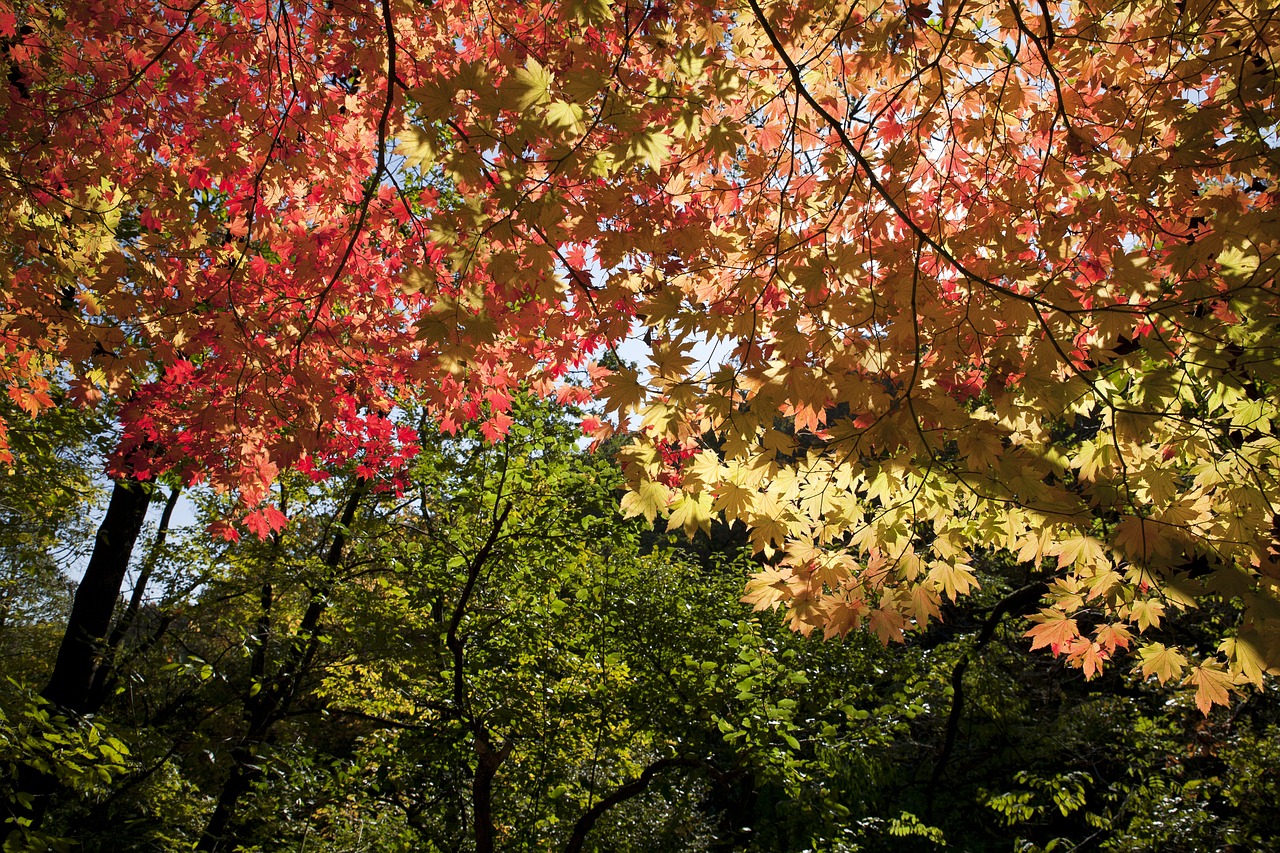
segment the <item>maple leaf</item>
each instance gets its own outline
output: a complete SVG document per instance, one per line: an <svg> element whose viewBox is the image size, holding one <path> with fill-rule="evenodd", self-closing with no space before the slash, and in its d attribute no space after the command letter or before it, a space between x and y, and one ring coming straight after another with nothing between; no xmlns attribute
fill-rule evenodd
<svg viewBox="0 0 1280 853"><path fill-rule="evenodd" d="M624 516L629 517L641 515L651 522L656 518L658 514L666 509L669 493L669 489L661 483L650 481L644 481L638 486L629 491L623 496L620 506Z"/></svg>
<svg viewBox="0 0 1280 853"><path fill-rule="evenodd" d="M1078 638L1065 646L1064 650L1068 657L1068 662L1072 665L1081 668L1087 680L1091 680L1099 674L1110 655L1109 651L1097 642L1092 642L1084 638Z"/></svg>
<svg viewBox="0 0 1280 853"><path fill-rule="evenodd" d="M207 531L214 538L223 540L229 542L238 542L240 538L240 533L231 522L223 520L213 522L208 526Z"/></svg>
<svg viewBox="0 0 1280 853"><path fill-rule="evenodd" d="M561 100L556 100L547 105L545 113L546 121L550 127L562 128L581 134L586 128L584 111L579 105Z"/></svg>
<svg viewBox="0 0 1280 853"><path fill-rule="evenodd" d="M613 3L609 0L565 0L563 7L563 14L568 18L582 24L604 24L613 20Z"/></svg>
<svg viewBox="0 0 1280 853"><path fill-rule="evenodd" d="M761 497L755 501L755 506L750 518L751 537L758 550L767 550L785 543L789 530L788 524L790 511L782 506L774 496L770 494Z"/></svg>
<svg viewBox="0 0 1280 853"><path fill-rule="evenodd" d="M1123 625L1115 624L1100 625L1094 634L1097 644L1109 652L1113 652L1117 649L1127 649L1133 637Z"/></svg>
<svg viewBox="0 0 1280 853"><path fill-rule="evenodd" d="M895 607L882 607L871 610L867 618L867 623L872 631L882 643L887 646L891 642L904 642L906 622L901 613Z"/></svg>
<svg viewBox="0 0 1280 853"><path fill-rule="evenodd" d="M968 594L972 588L979 586L977 579L965 564L944 561L933 561L928 575L928 579L939 586L952 601L956 600L958 596Z"/></svg>
<svg viewBox="0 0 1280 853"><path fill-rule="evenodd" d="M1230 704L1230 694L1234 687L1233 678L1217 663L1207 662L1192 668L1188 681L1196 686L1195 701L1197 708L1207 717L1214 704L1218 704L1226 706Z"/></svg>
<svg viewBox="0 0 1280 853"><path fill-rule="evenodd" d="M726 513L728 517L735 519L744 517L754 505L755 499L755 492L742 486L734 481L727 481L717 485L714 510Z"/></svg>
<svg viewBox="0 0 1280 853"><path fill-rule="evenodd" d="M1245 682L1251 683L1256 687L1261 688L1263 683L1263 675L1265 671L1265 657L1248 638L1238 637L1224 639L1218 648L1227 658L1232 674Z"/></svg>
<svg viewBox="0 0 1280 853"><path fill-rule="evenodd" d="M626 160L645 165L656 172L663 166L672 142L670 135L660 131L646 131L635 134L628 142L626 149Z"/></svg>
<svg viewBox="0 0 1280 853"><path fill-rule="evenodd" d="M791 576L789 571L768 568L754 574L748 582L745 593L741 599L743 603L752 604L755 610L773 609L790 597L788 583Z"/></svg>
<svg viewBox="0 0 1280 853"><path fill-rule="evenodd" d="M485 439L491 442L496 442L505 436L514 422L512 417L504 413L498 412L483 421L480 427L481 432Z"/></svg>
<svg viewBox="0 0 1280 853"><path fill-rule="evenodd" d="M1076 536L1064 540L1054 549L1059 562L1059 566L1063 568L1074 565L1089 566L1097 565L1105 560L1105 548L1101 542L1091 536Z"/></svg>
<svg viewBox="0 0 1280 853"><path fill-rule="evenodd" d="M1151 643L1143 646L1139 649L1140 662L1142 674L1145 679L1155 675L1162 685L1172 679L1180 677L1187 664L1187 659L1176 650L1167 648L1163 643Z"/></svg>
<svg viewBox="0 0 1280 853"><path fill-rule="evenodd" d="M410 126L399 137L396 152L404 157L406 166L430 169L434 164L439 153L438 143L433 130L416 126Z"/></svg>
<svg viewBox="0 0 1280 853"><path fill-rule="evenodd" d="M1032 638L1032 650L1049 647L1056 653L1080 635L1076 621L1060 611L1052 609L1042 609L1038 615L1030 617L1030 621L1038 623L1024 632L1024 636Z"/></svg>
<svg viewBox="0 0 1280 853"><path fill-rule="evenodd" d="M549 102L551 98L551 90L553 83L553 76L535 57L530 56L523 67L516 70L505 85L509 87L513 94L517 108L521 110L527 110L537 105Z"/></svg>
<svg viewBox="0 0 1280 853"><path fill-rule="evenodd" d="M1158 627L1165 610L1164 603L1154 599L1143 599L1130 604L1130 618L1137 621L1140 632L1144 632L1151 627Z"/></svg>
<svg viewBox="0 0 1280 853"><path fill-rule="evenodd" d="M710 535L712 504L713 498L709 493L703 492L696 495L682 493L672 502L668 521L669 527L681 527L687 534L692 535L700 530Z"/></svg>
<svg viewBox="0 0 1280 853"><path fill-rule="evenodd" d="M265 540L274 532L283 529L287 521L287 517L277 509L271 506L267 506L247 514L243 519L243 523L247 529L259 538Z"/></svg>

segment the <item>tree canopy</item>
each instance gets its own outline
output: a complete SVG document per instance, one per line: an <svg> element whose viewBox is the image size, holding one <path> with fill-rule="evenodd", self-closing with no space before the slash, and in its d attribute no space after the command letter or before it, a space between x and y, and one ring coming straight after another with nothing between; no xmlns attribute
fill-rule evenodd
<svg viewBox="0 0 1280 853"><path fill-rule="evenodd" d="M0 5L0 200L5 212L0 269L1 374L14 404L35 416L64 399L111 408L121 427L110 470L121 481L207 481L242 498L242 526L265 537L287 520L268 492L281 473L357 460L362 474L403 468L418 444L396 412L424 405L447 430L477 419L489 440L506 434L515 390L603 401L608 416L586 422L597 437L628 431L626 510L696 532L718 515L744 523L767 562L747 590L757 607L785 607L795 628L834 636L864 626L887 641L919 628L979 583L972 561L992 551L1013 555L1047 591L1027 635L1093 677L1121 650L1136 650L1143 675L1193 683L1204 711L1280 663L1277 465L1277 49L1280 21L1269 3L721 2L272 2L184 0L182 4L57 2ZM1222 602L1239 614L1208 647L1161 633L1172 612ZM587 385L568 381L583 361L641 330L651 349L646 369L592 367ZM699 343L729 354L708 362Z"/></svg>

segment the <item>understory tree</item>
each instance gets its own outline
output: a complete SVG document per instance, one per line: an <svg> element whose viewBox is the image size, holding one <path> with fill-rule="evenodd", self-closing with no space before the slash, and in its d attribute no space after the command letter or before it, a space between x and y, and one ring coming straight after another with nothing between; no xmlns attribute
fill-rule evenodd
<svg viewBox="0 0 1280 853"><path fill-rule="evenodd" d="M506 439L490 444L476 426L447 436L426 419L415 422L422 450L402 481L368 478L347 467L282 478L271 499L292 522L274 536L227 542L209 537L206 522L226 515L231 499L194 492L195 518L176 525L157 504L105 657L92 717L68 717L36 695L42 672L33 666L0 688L0 797L21 807L27 767L54 779L39 826L18 824L6 835L9 849L64 848L92 851L618 850L716 851L966 849L1045 849L1072 845L1119 850L1258 848L1277 832L1269 793L1277 790L1275 745L1280 713L1273 694L1258 694L1205 720L1185 693L1113 667L1091 681L1026 647L1017 614L1041 594L1025 565L987 553L974 561L981 589L947 608L944 621L889 647L865 633L826 643L738 600L745 574L758 568L741 529L717 529L711 541L655 531L618 513L620 471L579 445L577 418L520 397ZM21 660L47 649L60 587L26 592L32 604L8 624L7 647ZM1189 643L1213 636L1234 614L1224 607L1172 625ZM48 480L53 495L85 474L70 464Z"/></svg>

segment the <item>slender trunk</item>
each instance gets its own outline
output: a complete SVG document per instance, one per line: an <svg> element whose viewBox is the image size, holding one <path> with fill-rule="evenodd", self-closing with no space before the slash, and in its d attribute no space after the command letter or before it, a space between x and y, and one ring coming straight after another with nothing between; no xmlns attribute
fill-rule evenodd
<svg viewBox="0 0 1280 853"><path fill-rule="evenodd" d="M722 774L717 773L712 766L703 761L689 758L669 758L658 760L646 767L639 777L621 786L612 793L590 807L577 821L565 849L565 853L581 853L590 832L601 817L612 808L643 793L655 778L670 770L680 768L701 768L707 770L718 781L723 778Z"/></svg>
<svg viewBox="0 0 1280 853"><path fill-rule="evenodd" d="M257 744L235 747L231 752L233 766L230 774L222 789L217 803L196 849L202 853L233 849L235 841L229 834L238 804L243 795L249 792L262 772L255 762Z"/></svg>
<svg viewBox="0 0 1280 853"><path fill-rule="evenodd" d="M290 648L272 677L267 675L267 642L271 630L272 586L265 581L261 590L261 613L257 627L256 645L251 665L251 676L256 687L251 686L244 703L248 724L244 737L230 753L232 767L197 847L201 853L234 849L237 834L236 819L240 799L251 790L262 773L257 761L259 749L267 740L274 725L288 714L311 665L321 640L320 622L327 608L329 588L315 589L310 603L294 635ZM367 482L360 478L345 505L325 561L327 567L334 571L340 565L350 529L354 521L359 504L367 491Z"/></svg>
<svg viewBox="0 0 1280 853"><path fill-rule="evenodd" d="M513 745L510 741L506 742L496 751L491 746L485 733L481 731L476 733L476 743L477 765L473 781L472 799L476 848L476 853L494 853L496 833L492 815L492 798L493 782L500 767L510 753Z"/></svg>
<svg viewBox="0 0 1280 853"><path fill-rule="evenodd" d="M500 767L511 751L513 744L509 741L504 742L499 749L494 750L484 720L473 715L469 700L469 691L465 673L465 651L466 639L459 631L471 597L477 587L482 571L492 554L512 506L508 503L499 513L495 504L495 515L489 535L469 565L465 582L455 606L446 631L446 645L453 657L453 702L455 712L469 721L473 736L477 762L472 784L472 804L474 831L477 853L493 853L496 833L492 817L492 796L493 782Z"/></svg>
<svg viewBox="0 0 1280 853"><path fill-rule="evenodd" d="M132 553L150 502L151 487L132 478L115 482L107 511L96 536L94 549L76 593L66 629L52 673L41 695L60 709L78 715L88 712L95 668L104 645Z"/></svg>
<svg viewBox="0 0 1280 853"><path fill-rule="evenodd" d="M145 591L167 537L171 519L181 492L180 488L176 487L171 490L158 524L155 540L135 583L128 604L107 639L102 661L95 670L86 710L90 713L97 713L117 680L119 671L117 655L121 643L132 627L140 610Z"/></svg>
<svg viewBox="0 0 1280 853"><path fill-rule="evenodd" d="M934 766L926 793L926 819L932 820L935 797L940 788L959 730L964 704L964 676L969 666L971 652L966 652L954 667L951 680L953 691L953 704L948 716L943 743ZM1013 592L997 604L983 625L973 651L980 651L989 643L1003 618L1007 615L1021 615L1032 611L1048 590L1048 584L1042 581L1031 584Z"/></svg>

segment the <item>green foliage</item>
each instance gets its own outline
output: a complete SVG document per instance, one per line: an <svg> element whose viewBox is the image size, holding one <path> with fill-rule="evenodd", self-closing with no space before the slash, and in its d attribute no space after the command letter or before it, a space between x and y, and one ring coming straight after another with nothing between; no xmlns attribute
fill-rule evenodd
<svg viewBox="0 0 1280 853"><path fill-rule="evenodd" d="M196 493L198 522L138 558L152 568L150 587L123 638L103 715L75 723L57 717L17 687L4 694L4 758L11 801L20 765L47 772L61 787L38 833L17 827L9 846L62 843L87 851L181 851L195 847L238 768L250 774L221 848L257 852L476 850L479 813L490 812L496 850L566 849L577 832L587 851L979 851L1264 849L1280 831L1269 805L1280 793L1280 706L1268 691L1204 718L1183 692L1115 670L1088 681L1027 648L1010 602L1035 579L1025 565L979 557L973 567L982 588L943 609L944 622L889 649L860 632L831 643L798 635L774 614L741 603L744 579L759 568L730 527L692 541L618 516L619 474L608 459L583 450L570 413L517 398L507 437L495 445L471 428L448 435L417 419L423 451L402 480L369 482L349 526L338 523L358 480L347 470L282 480L274 497L290 524L264 540L213 541L203 529L231 509L230 498ZM1170 623L1186 646L1209 645L1230 613L1225 609ZM57 623L48 611L9 637L24 655ZM484 777L491 787L482 804L475 786Z"/></svg>
<svg viewBox="0 0 1280 853"><path fill-rule="evenodd" d="M96 468L103 456L100 444L105 431L102 419L94 414L72 409L53 409L34 419L16 409L11 402L0 400L0 418L8 422L10 462L0 464L0 655L6 675L25 681L41 677L46 661L52 658L60 635L59 624L69 609L73 587L66 570L85 556L94 536L91 519L101 500L103 492Z"/></svg>
<svg viewBox="0 0 1280 853"><path fill-rule="evenodd" d="M100 800L112 790L113 785L129 771L131 764L128 746L97 722L88 720L73 721L55 713L46 701L9 680L0 711L0 802L11 813L29 813L35 805L35 800L19 781L33 772L50 778L65 790L84 800ZM63 847L67 843L57 836L40 831L28 817L21 817L4 842L5 851Z"/></svg>

